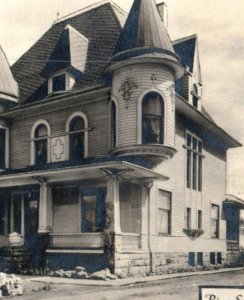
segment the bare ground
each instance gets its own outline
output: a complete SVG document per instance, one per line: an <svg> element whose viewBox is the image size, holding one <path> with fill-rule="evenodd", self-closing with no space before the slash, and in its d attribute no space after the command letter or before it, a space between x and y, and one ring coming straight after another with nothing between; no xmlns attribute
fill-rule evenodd
<svg viewBox="0 0 244 300"><path fill-rule="evenodd" d="M198 285L244 285L244 271L235 271L227 273L206 275L205 276L197 275L193 277L178 278L133 285L122 287L90 286L84 286L67 284L63 285L57 285L33 282L25 278L24 281L25 295L17 298L17 300L33 300L37 299L68 300L88 300L92 299L99 300L130 300L134 299L136 300L140 299L167 300L198 300Z"/></svg>

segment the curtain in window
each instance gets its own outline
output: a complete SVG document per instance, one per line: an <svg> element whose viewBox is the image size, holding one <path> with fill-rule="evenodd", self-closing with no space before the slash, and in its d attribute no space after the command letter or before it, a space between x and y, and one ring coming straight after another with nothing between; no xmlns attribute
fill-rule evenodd
<svg viewBox="0 0 244 300"><path fill-rule="evenodd" d="M84 158L84 132L80 132L85 129L85 127L84 120L80 117L75 117L70 123L69 147L70 151L70 160L74 162L78 162Z"/></svg>
<svg viewBox="0 0 244 300"><path fill-rule="evenodd" d="M164 142L164 138L163 134L164 130L164 113L163 100L161 96L157 93L156 92L152 92L147 94L144 98L142 102L142 143L161 144Z"/></svg>
<svg viewBox="0 0 244 300"><path fill-rule="evenodd" d="M48 134L46 126L43 124L41 124L36 128L35 133L35 157L36 165L42 165L47 163L47 140Z"/></svg>
<svg viewBox="0 0 244 300"><path fill-rule="evenodd" d="M160 233L169 234L170 232L170 227L171 221L170 219L171 215L171 195L170 193L165 191L159 190L158 195L158 232Z"/></svg>

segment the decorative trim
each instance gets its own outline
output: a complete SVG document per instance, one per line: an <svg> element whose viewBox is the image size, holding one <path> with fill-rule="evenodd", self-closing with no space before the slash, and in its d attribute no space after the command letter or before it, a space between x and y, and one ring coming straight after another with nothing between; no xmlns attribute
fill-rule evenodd
<svg viewBox="0 0 244 300"><path fill-rule="evenodd" d="M158 144L135 144L137 145L132 145L128 146L118 147L112 150L111 153L119 157L128 156L135 156L140 155L144 156L159 157L163 160L171 159L176 152L175 148L164 145Z"/></svg>
<svg viewBox="0 0 244 300"><path fill-rule="evenodd" d="M204 231L199 229L183 229L183 232L188 236L192 238L197 238L204 234Z"/></svg>
<svg viewBox="0 0 244 300"><path fill-rule="evenodd" d="M137 88L137 85L132 81L128 78L126 78L126 79L121 85L120 89L117 91L121 94L122 94L123 99L126 103L126 108L128 108L128 102L130 99L133 92L133 90Z"/></svg>

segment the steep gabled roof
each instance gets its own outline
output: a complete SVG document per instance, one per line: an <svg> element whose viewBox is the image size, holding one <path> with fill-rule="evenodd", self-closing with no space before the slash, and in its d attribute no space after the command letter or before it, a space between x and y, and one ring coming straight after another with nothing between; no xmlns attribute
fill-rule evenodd
<svg viewBox="0 0 244 300"><path fill-rule="evenodd" d="M179 56L181 60L181 62L184 67L188 66L189 67L191 72L193 72L194 60L196 47L197 41L197 37L196 35L192 35L192 36L187 37L174 41L173 42L173 47L175 51Z"/></svg>
<svg viewBox="0 0 244 300"><path fill-rule="evenodd" d="M19 85L20 97L20 101L36 101L47 97L47 79L41 75L42 72L47 62L50 58L61 35L68 24L89 40L89 44L87 58L87 62L85 70L81 80L76 83L74 90L100 85L104 83L104 70L107 62L113 54L114 49L121 31L121 26L119 21L111 4L108 2L85 12L65 19L55 24L12 66L13 74Z"/></svg>
<svg viewBox="0 0 244 300"><path fill-rule="evenodd" d="M11 100L9 101L17 102L18 96L18 86L13 76L7 59L5 54L3 50L0 45L0 100L5 101Z"/></svg>

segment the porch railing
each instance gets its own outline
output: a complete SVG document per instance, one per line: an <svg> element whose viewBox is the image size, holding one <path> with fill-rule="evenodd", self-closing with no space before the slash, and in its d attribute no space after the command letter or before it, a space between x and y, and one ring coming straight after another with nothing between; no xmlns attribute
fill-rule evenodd
<svg viewBox="0 0 244 300"><path fill-rule="evenodd" d="M121 244L121 249L124 251L128 251L137 250L141 249L141 238L140 234L132 233L122 233L121 236L122 237Z"/></svg>
<svg viewBox="0 0 244 300"><path fill-rule="evenodd" d="M51 234L50 237L50 246L53 248L75 249L100 249L104 247L104 237L103 233L86 233L64 234L59 233L61 234L56 233L58 234Z"/></svg>

